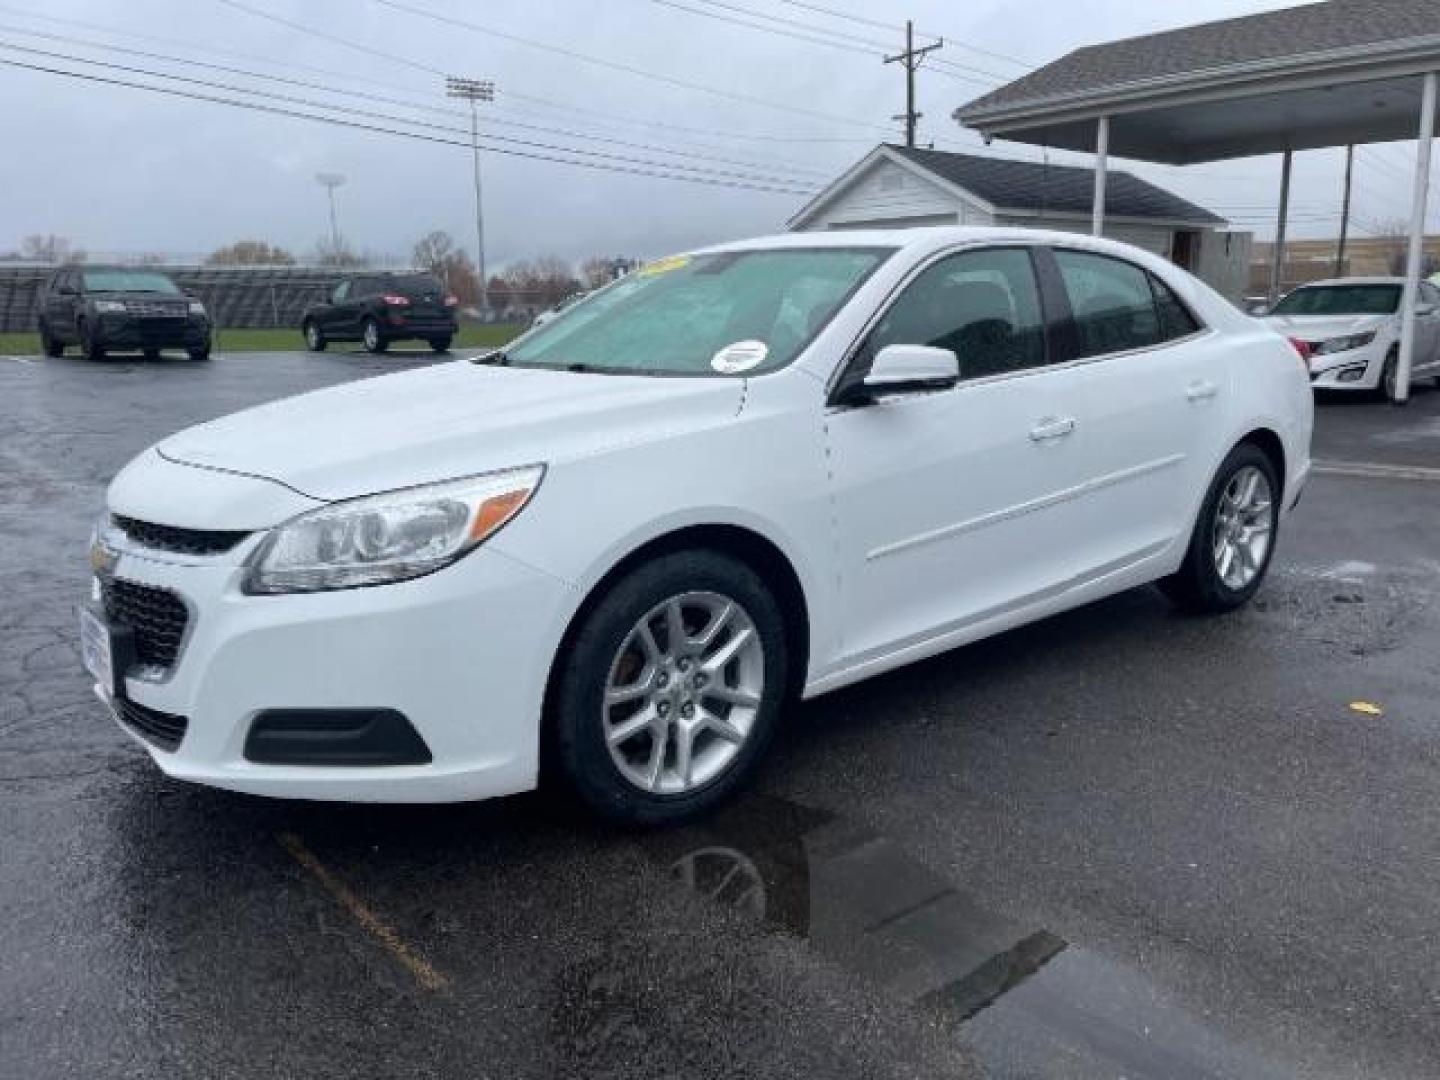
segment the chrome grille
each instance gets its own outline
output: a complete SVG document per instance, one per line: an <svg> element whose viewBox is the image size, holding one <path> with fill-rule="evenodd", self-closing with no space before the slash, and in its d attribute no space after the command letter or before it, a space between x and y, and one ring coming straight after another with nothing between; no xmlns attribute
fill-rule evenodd
<svg viewBox="0 0 1440 1080"><path fill-rule="evenodd" d="M124 301L127 313L144 317L183 318L188 314L188 301L135 299Z"/></svg>
<svg viewBox="0 0 1440 1080"><path fill-rule="evenodd" d="M148 522L119 515L112 515L111 521L126 537L137 545L155 550L190 555L212 555L229 551L249 535L247 531L199 530Z"/></svg>

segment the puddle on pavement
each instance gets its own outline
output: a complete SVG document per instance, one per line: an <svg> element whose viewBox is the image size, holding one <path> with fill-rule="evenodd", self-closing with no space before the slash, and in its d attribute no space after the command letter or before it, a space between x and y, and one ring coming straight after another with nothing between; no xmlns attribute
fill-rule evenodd
<svg viewBox="0 0 1440 1080"><path fill-rule="evenodd" d="M803 940L823 958L881 988L964 1037L994 1076L1163 1078L1280 1077L1287 1074L1260 1061L1172 1004L1137 972L986 905L905 854L898 845L855 822L775 797L753 796L698 825L645 838L644 846L685 888Z"/></svg>

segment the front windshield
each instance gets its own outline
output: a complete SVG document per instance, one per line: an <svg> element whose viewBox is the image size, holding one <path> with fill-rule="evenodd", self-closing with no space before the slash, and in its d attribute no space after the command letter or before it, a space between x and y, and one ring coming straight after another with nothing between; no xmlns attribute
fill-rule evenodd
<svg viewBox="0 0 1440 1080"><path fill-rule="evenodd" d="M1283 298L1271 312L1277 315L1332 315L1393 314L1398 308L1401 297L1401 286L1394 284L1372 284L1366 285L1322 286L1300 288Z"/></svg>
<svg viewBox="0 0 1440 1080"><path fill-rule="evenodd" d="M776 370L790 363L893 249L859 248L814 248L753 250L674 257L654 262L589 297L508 348L506 361L512 365L650 375L756 374Z"/></svg>
<svg viewBox="0 0 1440 1080"><path fill-rule="evenodd" d="M88 270L83 272L84 287L90 291L133 292L156 292L178 295L181 291L166 275L154 272L131 270Z"/></svg>

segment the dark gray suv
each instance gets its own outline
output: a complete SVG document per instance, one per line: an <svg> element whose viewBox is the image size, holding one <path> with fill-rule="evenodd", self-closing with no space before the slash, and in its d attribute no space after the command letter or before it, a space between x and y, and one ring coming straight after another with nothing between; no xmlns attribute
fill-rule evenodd
<svg viewBox="0 0 1440 1080"><path fill-rule="evenodd" d="M86 359L99 360L114 351L140 351L152 359L164 348L184 349L194 361L210 358L212 325L202 303L185 295L167 275L147 268L63 267L53 272L42 288L39 298L39 330L45 355L59 358L67 345L78 345Z"/></svg>

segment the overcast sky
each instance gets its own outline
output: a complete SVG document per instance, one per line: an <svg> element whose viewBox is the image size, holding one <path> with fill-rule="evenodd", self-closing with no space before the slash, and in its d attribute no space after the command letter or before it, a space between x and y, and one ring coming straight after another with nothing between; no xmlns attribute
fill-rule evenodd
<svg viewBox="0 0 1440 1080"><path fill-rule="evenodd" d="M344 118L465 141L468 119L444 98L441 71L495 80L496 102L483 108L483 128L491 135L638 159L697 176L787 189L768 192L609 172L486 152L483 163L490 268L532 255L657 254L727 238L776 231L813 189L900 129L889 117L903 108L902 71L868 53L868 41L900 43L903 18L947 39L939 68L920 73L921 140L944 148L1032 158L1036 152L998 142L988 150L949 118L950 111L1001 81L1083 45L1288 5L1268 0L1206 0L1143 4L1121 0L813 0L822 7L897 26L894 31L771 0L511 0L402 0L398 2L662 77L651 78L394 9L383 0L243 0L244 5L363 46L359 50L212 0L0 0L0 44L176 74L360 111ZM264 239L303 254L329 229L317 171L347 176L338 196L341 231L357 249L404 257L420 234L440 228L473 246L473 194L468 150L0 65L0 100L6 102L0 251L31 233L60 233L93 252L197 256L239 238ZM1278 158L1183 169L1123 165L1266 236L1278 186ZM1358 160L1355 215L1362 230L1407 216L1413 142L1366 148ZM1297 154L1293 236L1330 236L1337 230L1342 151ZM851 36L850 47L818 44L704 17L698 9L736 16L738 6ZM1 48L0 58L154 84L161 79ZM315 83L318 90L99 48L97 43ZM166 85L233 99L238 92L170 82ZM655 170L657 166L609 159L614 166ZM557 151L507 144L512 149L554 155ZM268 99L276 107L325 110Z"/></svg>

